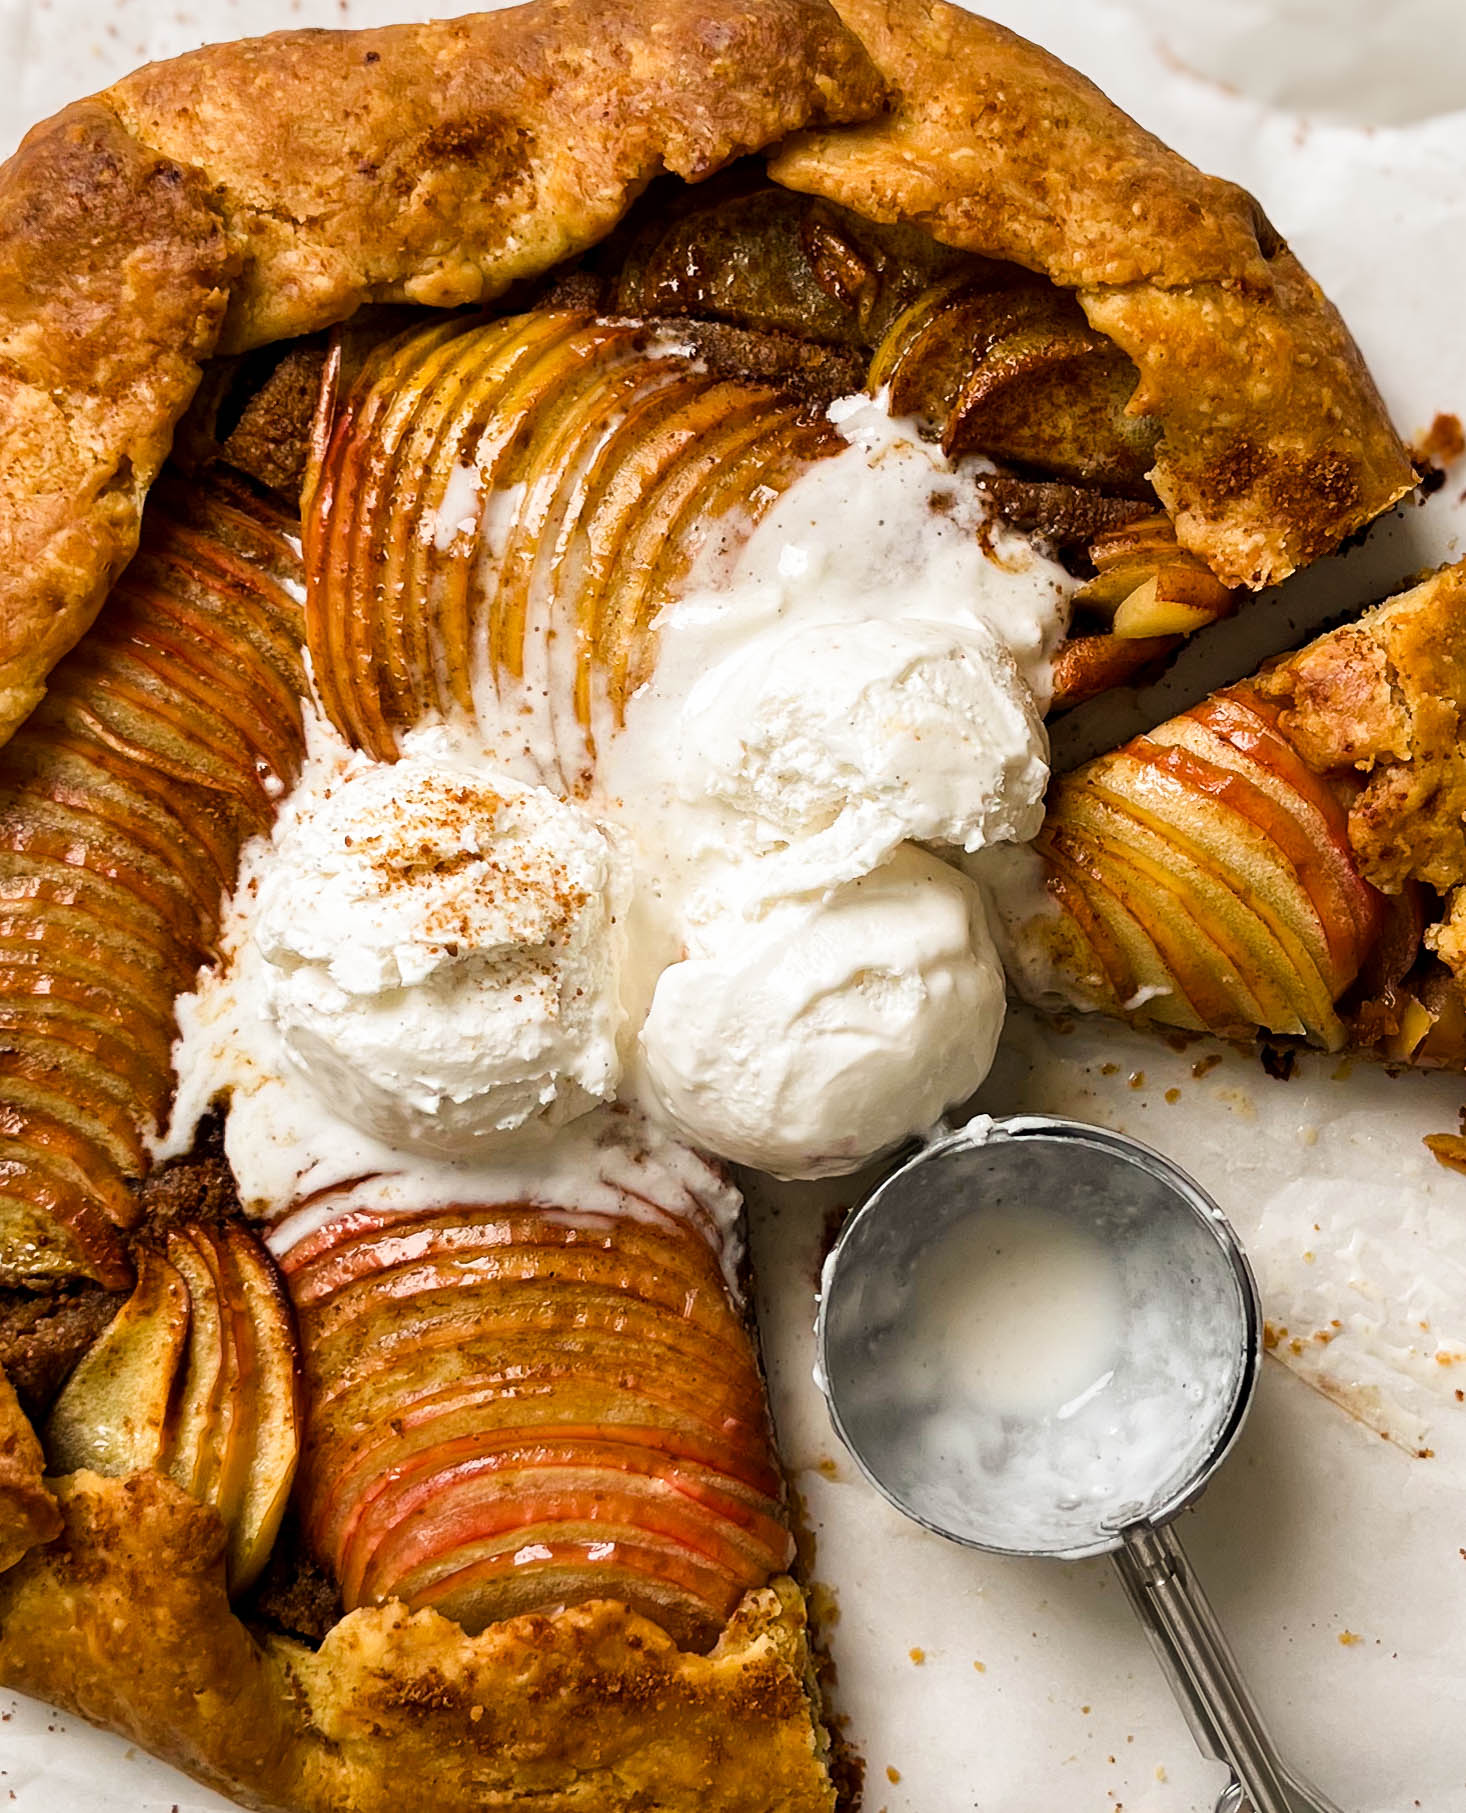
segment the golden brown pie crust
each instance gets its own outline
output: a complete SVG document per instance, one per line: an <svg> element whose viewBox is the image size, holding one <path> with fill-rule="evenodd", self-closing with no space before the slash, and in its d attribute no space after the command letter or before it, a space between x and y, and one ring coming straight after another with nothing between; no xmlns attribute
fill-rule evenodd
<svg viewBox="0 0 1466 1813"><path fill-rule="evenodd" d="M62 1521L55 1499L42 1480L43 1457L40 1445L5 1375L0 1371L0 1574L11 1567L38 1543L49 1541L61 1533Z"/></svg>
<svg viewBox="0 0 1466 1813"><path fill-rule="evenodd" d="M913 222L953 246L1024 265L1075 291L1091 324L1125 350L1142 375L1131 409L1157 417L1164 431L1152 480L1184 547L1201 556L1227 584L1257 587L1278 581L1381 513L1413 486L1414 473L1355 345L1338 316L1244 190L1199 172L1120 112L1097 88L1046 52L1004 28L936 0L836 0L842 16L866 44L900 97L891 115L852 129L806 133L778 149L769 166L776 181L829 198L875 220Z"/></svg>
<svg viewBox="0 0 1466 1813"><path fill-rule="evenodd" d="M453 1813L509 1808L545 1813L828 1813L834 1802L812 1713L802 1597L787 1579L746 1596L710 1656L682 1653L658 1627L607 1601L509 1620L473 1638L433 1611L410 1614L398 1604L349 1614L316 1651L280 1636L258 1640L232 1613L224 1586L224 1532L216 1514L151 1472L122 1481L83 1472L54 1483L66 1532L0 1576L0 1670L7 1683L120 1732L247 1805L308 1813L399 1813L404 1804Z"/></svg>
<svg viewBox="0 0 1466 1813"><path fill-rule="evenodd" d="M1465 561L1440 570L1353 622L1327 633L1258 678L1259 692L1283 708L1282 724L1306 761L1320 771L1352 768L1368 776L1350 810L1349 837L1365 877L1384 892L1395 895L1410 880L1422 881L1447 898L1466 881L1466 749L1463 745L1463 715L1466 711L1466 565ZM1442 942L1430 941L1448 961L1463 954L1459 932L1452 928L1461 911L1454 901Z"/></svg>
<svg viewBox="0 0 1466 1813"><path fill-rule="evenodd" d="M144 70L33 131L0 179L0 434L22 449L0 503L0 738L35 704L50 666L84 631L136 540L138 509L207 356L314 330L375 299L442 305L490 298L600 238L653 176L666 169L692 179L811 126L774 156L773 175L882 220L911 219L954 244L1028 266L1075 290L1093 324L1127 351L1142 375L1135 403L1166 427L1154 481L1183 541L1231 585L1278 580L1384 510L1414 483L1409 462L1342 322L1242 190L1203 175L1143 131L1076 72L1004 29L932 0L842 0L841 11L897 93L894 112L867 125L890 91L824 0L536 2L509 12L365 33L301 32L210 48Z"/></svg>

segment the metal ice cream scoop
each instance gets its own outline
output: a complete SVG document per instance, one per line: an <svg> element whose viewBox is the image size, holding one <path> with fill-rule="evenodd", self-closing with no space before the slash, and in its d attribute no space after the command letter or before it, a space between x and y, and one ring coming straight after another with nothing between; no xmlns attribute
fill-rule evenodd
<svg viewBox="0 0 1466 1813"><path fill-rule="evenodd" d="M849 1219L825 1267L817 1326L819 1374L835 1427L867 1479L902 1512L938 1535L989 1552L1072 1559L1109 1552L1203 1752L1226 1762L1233 1773L1216 1813L1339 1813L1280 1760L1170 1520L1196 1499L1234 1444L1249 1408L1261 1361L1261 1314L1255 1280L1239 1242L1216 1203L1170 1162L1132 1139L1076 1122L1039 1116L979 1121L926 1147L884 1180Z"/></svg>

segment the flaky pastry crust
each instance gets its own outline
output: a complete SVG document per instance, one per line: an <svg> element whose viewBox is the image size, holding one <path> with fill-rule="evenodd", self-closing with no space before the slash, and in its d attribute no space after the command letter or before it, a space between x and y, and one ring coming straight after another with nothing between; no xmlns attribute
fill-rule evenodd
<svg viewBox="0 0 1466 1813"><path fill-rule="evenodd" d="M398 1604L349 1614L316 1650L278 1636L257 1637L232 1613L224 1585L224 1533L216 1515L152 1472L121 1481L83 1473L53 1482L65 1530L0 1577L0 1673L7 1683L122 1733L249 1806L305 1813L399 1813L407 1783L415 1804L446 1813L508 1808L544 1813L769 1813L829 1813L835 1802L812 1712L802 1597L787 1579L747 1596L710 1656L682 1653L658 1627L607 1601L506 1621L473 1638L431 1610L411 1615Z"/></svg>
<svg viewBox="0 0 1466 1813"><path fill-rule="evenodd" d="M6 1377L0 1372L0 1574L12 1566L38 1543L49 1541L59 1534L63 1523L55 1499L43 1480L44 1461L40 1445Z"/></svg>
<svg viewBox="0 0 1466 1813"><path fill-rule="evenodd" d="M136 545L141 504L209 355L309 332L376 300L401 299L442 306L488 299L601 238L652 178L668 170L694 180L809 123L869 117L886 93L868 57L823 0L652 0L540 0L508 12L360 33L305 31L216 47L148 68L33 130L0 175L0 741L36 704L51 666L82 636Z"/></svg>
<svg viewBox="0 0 1466 1813"><path fill-rule="evenodd" d="M1184 547L1201 556L1227 585L1257 587L1280 580L1386 509L1414 485L1414 472L1355 345L1339 317L1244 190L1201 173L1129 119L1092 84L1046 52L1004 28L937 0L836 0L842 16L866 44L900 97L890 115L850 130L805 132L778 149L769 166L776 181L826 197L875 220L912 222L950 245L1023 265L1074 291L1092 325L1122 347L1141 373L1131 412L1155 417L1164 430L1151 478Z"/></svg>
<svg viewBox="0 0 1466 1813"><path fill-rule="evenodd" d="M1412 880L1426 883L1450 902L1446 924L1426 939L1459 973L1466 976L1465 917L1459 895L1466 873L1466 560L1437 572L1349 624L1326 634L1259 677L1258 691L1282 707L1282 724L1306 761L1318 770L1353 769L1368 776L1350 811L1349 836L1365 878L1390 895Z"/></svg>
<svg viewBox="0 0 1466 1813"><path fill-rule="evenodd" d="M110 586L135 550L142 503L168 452L174 422L189 403L223 320L234 258L203 177L139 145L104 104L84 100L34 130L0 172L0 664L0 742L41 699L46 675L91 623Z"/></svg>

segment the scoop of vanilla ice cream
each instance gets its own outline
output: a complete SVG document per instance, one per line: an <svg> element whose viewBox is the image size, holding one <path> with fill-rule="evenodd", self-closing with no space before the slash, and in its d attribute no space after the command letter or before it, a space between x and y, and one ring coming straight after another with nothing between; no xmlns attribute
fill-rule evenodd
<svg viewBox="0 0 1466 1813"><path fill-rule="evenodd" d="M1004 983L976 887L958 872L909 844L873 872L844 884L816 905L787 904L762 919L707 927L707 952L674 964L661 974L639 1042L646 1079L663 1111L688 1140L732 1161L788 1178L839 1174L935 1121L946 1107L972 1093L991 1065L1004 1014Z"/></svg>
<svg viewBox="0 0 1466 1813"><path fill-rule="evenodd" d="M291 1058L338 1115L379 1139L414 1151L466 1158L524 1128L561 1124L614 1094L622 1072L617 1042L625 1020L619 992L631 872L619 840L581 810L542 788L520 784L447 747L405 754L396 764L358 762L310 806L281 825L257 904L255 938L264 962L266 1006Z"/></svg>
<svg viewBox="0 0 1466 1813"><path fill-rule="evenodd" d="M986 624L870 619L766 631L704 677L691 694L683 717L682 784L685 798L714 798L786 835L805 837L840 827L860 869L907 839L955 845L965 850L1035 836L1042 820L1047 745L1041 719L1011 655Z"/></svg>

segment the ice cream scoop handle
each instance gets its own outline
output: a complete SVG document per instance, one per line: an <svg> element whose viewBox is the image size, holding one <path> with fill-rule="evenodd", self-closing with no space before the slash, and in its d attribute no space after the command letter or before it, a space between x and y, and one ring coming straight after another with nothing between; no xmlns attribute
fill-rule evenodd
<svg viewBox="0 0 1466 1813"><path fill-rule="evenodd" d="M1133 1607L1142 1622L1202 1750L1228 1763L1235 1779L1220 1800L1217 1813L1339 1813L1335 1805L1286 1769L1278 1756L1209 1603L1190 1566L1174 1527L1140 1524L1129 1529L1113 1558Z"/></svg>

